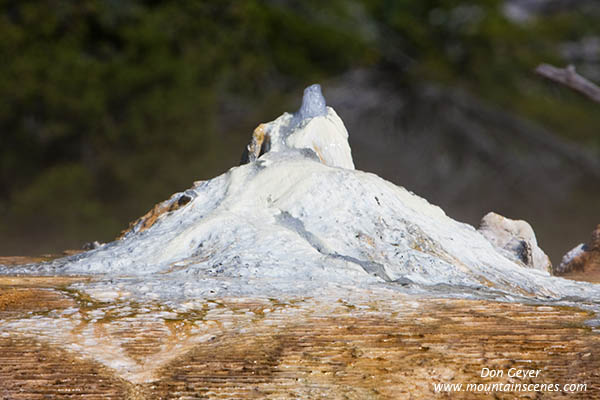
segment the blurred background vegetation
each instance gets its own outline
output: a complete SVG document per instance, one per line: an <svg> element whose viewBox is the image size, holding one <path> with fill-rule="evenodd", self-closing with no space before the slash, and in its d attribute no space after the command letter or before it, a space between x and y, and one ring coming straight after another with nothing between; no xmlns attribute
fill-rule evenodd
<svg viewBox="0 0 600 400"><path fill-rule="evenodd" d="M538 0L295 0L238 1L216 0L163 2L146 0L0 1L0 99L0 255L37 254L78 247L92 240L108 241L157 202L189 187L194 180L210 178L236 164L254 126L298 107L303 86L321 81L328 101L348 123L357 168L374 171L442 206L449 214L475 224L484 213L493 209L510 217L527 219L534 225L543 248L549 247L553 260L583 239L600 220L599 174L594 163L600 153L600 106L577 94L539 78L532 71L539 63L575 64L582 75L600 81L600 8L596 1ZM421 165L405 164L411 146L428 152ZM471 144L485 140L498 144L484 154ZM542 175L530 175L541 168L536 156L547 155ZM538 140L518 141L535 130ZM416 170L432 170L437 166L441 173L415 174ZM549 150L542 143L556 139L558 144ZM524 161L511 172L506 168L516 160ZM384 126L376 122L387 118L391 123ZM387 148L378 157L376 146ZM473 168L486 172L474 177Z"/></svg>

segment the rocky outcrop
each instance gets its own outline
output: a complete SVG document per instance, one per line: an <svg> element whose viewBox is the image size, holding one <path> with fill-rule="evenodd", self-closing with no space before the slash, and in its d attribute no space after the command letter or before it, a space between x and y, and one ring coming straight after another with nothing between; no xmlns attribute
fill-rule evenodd
<svg viewBox="0 0 600 400"><path fill-rule="evenodd" d="M552 265L549 258L538 245L535 234L530 224L522 220L513 220L492 212L490 212L482 218L478 231L500 251L509 258L527 267L548 272L552 271Z"/></svg>
<svg viewBox="0 0 600 400"><path fill-rule="evenodd" d="M557 275L562 275L574 272L579 272L600 271L600 223L592 233L589 242L585 244L580 244L568 252L563 258L559 266L555 268L554 273Z"/></svg>

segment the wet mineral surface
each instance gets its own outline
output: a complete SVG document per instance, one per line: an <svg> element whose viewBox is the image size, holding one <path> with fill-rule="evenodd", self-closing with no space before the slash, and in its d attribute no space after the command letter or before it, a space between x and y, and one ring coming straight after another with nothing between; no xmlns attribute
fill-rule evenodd
<svg viewBox="0 0 600 400"><path fill-rule="evenodd" d="M309 296L293 298L223 298L204 300L189 309L172 309L158 302L101 302L70 288L71 284L88 279L84 277L36 277L2 276L0 280L0 397L8 399L43 399L52 398L89 399L288 398L335 399L462 398L510 399L515 398L600 398L600 334L584 322L592 316L590 312L569 307L473 300L407 296L402 294L354 290L353 294L335 299ZM434 384L459 384L559 384L560 391L436 392ZM540 371L537 377L520 378L506 376L511 368ZM482 368L505 371L503 377L481 377ZM585 390L573 393L562 390L565 384L586 384Z"/></svg>

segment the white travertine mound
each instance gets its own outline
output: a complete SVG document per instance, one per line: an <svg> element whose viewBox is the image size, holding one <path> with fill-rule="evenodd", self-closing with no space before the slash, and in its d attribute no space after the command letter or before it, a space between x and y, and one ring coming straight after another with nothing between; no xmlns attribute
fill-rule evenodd
<svg viewBox="0 0 600 400"><path fill-rule="evenodd" d="M483 297L498 296L508 299L528 297L534 299L585 298L591 301L600 300L600 286L551 277L533 252L533 268L525 268L503 249L504 241L493 244L470 225L451 220L442 210L414 194L375 175L355 170L343 123L331 107L321 107L320 92L313 88L308 93L306 112L286 113L274 121L258 127L249 148L250 162L213 179L197 183L184 193L178 193L157 208L164 211L141 221L123 238L80 255L45 264L7 269L0 266L0 273L94 274L104 278L77 286L97 299L123 298L158 299L174 301L211 296L260 295L306 295L333 285L348 287L383 287L387 289ZM526 239L533 250L536 243L531 227L518 223L507 231Z"/></svg>
<svg viewBox="0 0 600 400"><path fill-rule="evenodd" d="M492 212L490 212L482 218L478 231L500 251L504 253L512 260L522 263L527 267L549 272L552 272L552 265L549 258L538 245L535 234L530 224L522 220L513 220Z"/></svg>

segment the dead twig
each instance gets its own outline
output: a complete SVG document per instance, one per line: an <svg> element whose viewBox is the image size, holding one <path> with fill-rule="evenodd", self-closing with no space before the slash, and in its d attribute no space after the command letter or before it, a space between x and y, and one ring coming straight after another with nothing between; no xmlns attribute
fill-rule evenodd
<svg viewBox="0 0 600 400"><path fill-rule="evenodd" d="M570 65L563 69L554 67L554 66L547 64L541 64L536 68L535 73L548 79L566 86L586 96L596 102L600 103L600 87L577 73L574 66Z"/></svg>

